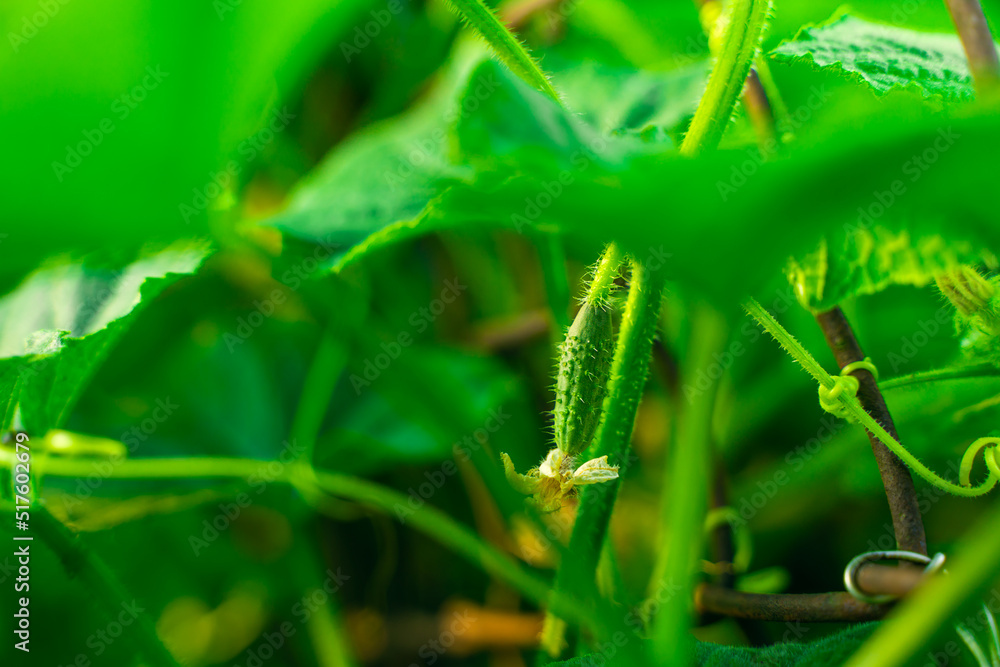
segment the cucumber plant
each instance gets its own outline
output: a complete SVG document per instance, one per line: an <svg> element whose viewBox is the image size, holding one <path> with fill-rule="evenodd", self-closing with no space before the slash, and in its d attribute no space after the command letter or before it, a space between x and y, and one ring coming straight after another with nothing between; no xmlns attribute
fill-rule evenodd
<svg viewBox="0 0 1000 667"><path fill-rule="evenodd" d="M1000 216L994 194L1000 65L983 9L973 0L936 4L876 2L865 12L813 3L740 0L656 3L449 0L448 6L317 3L277 13L222 3L212 24L179 8L146 45L185 75L109 97L140 61L74 81L83 140L54 123L44 146L60 148L59 193L12 186L12 228L0 241L10 260L0 272L0 465L4 534L31 538L38 569L11 654L49 664L81 664L106 653L113 664L318 664L493 664L584 665L1000 665L998 513L992 493L1000 479ZM24 88L28 65L44 76L64 76L73 59L51 59L60 39L74 55L97 47L72 35L97 33L84 8L49 35L30 17L12 39L6 126L51 118L50 103ZM172 111L210 89L225 92L185 127L201 152L163 183L176 202L135 183L135 165L168 165L174 147L159 134ZM161 45L191 23L208 47L197 67ZM110 46L132 45L149 29L138 14L107 25ZM120 642L100 638L129 604L142 610ZM104 181L123 185L102 220L93 190ZM149 201L149 234L136 231L136 201ZM75 606L61 642L46 624ZM345 63L318 57L338 41ZM129 102L116 121L91 117ZM437 637L411 636L416 626L442 628Z"/></svg>

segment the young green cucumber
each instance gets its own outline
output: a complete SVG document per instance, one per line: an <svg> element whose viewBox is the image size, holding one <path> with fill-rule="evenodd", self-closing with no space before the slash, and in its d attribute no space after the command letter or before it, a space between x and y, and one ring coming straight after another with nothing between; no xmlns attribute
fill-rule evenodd
<svg viewBox="0 0 1000 667"><path fill-rule="evenodd" d="M577 314L562 345L558 368L554 417L555 441L558 448L569 456L575 456L586 448L595 435L601 420L604 400L606 396L614 348L614 337L611 311L600 302L587 299Z"/></svg>

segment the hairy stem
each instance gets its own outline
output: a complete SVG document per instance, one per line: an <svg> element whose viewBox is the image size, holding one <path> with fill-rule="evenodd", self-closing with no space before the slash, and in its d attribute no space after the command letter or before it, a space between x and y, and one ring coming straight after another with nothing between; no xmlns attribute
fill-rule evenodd
<svg viewBox="0 0 1000 667"><path fill-rule="evenodd" d="M610 243L605 249L596 267L585 298L588 303L594 305L607 303L614 287L614 282L619 273L619 269L623 260L622 252L616 243Z"/></svg>
<svg viewBox="0 0 1000 667"><path fill-rule="evenodd" d="M940 490L962 497L976 497L990 492L1000 481L1000 460L997 456L1000 441L999 437L985 437L977 439L967 449L961 465L959 483L945 479L933 471L907 450L875 419L862 407L856 396L843 392L838 399L845 411L846 416L862 425L915 473ZM832 389L837 383L796 339L792 336L764 309L753 299L743 306L749 314L808 372L826 389ZM983 449L985 462L989 471L987 477L974 486L969 478L974 459Z"/></svg>
<svg viewBox="0 0 1000 667"><path fill-rule="evenodd" d="M759 148L764 152L770 152L775 151L780 142L776 126L774 108L764 84L755 67L751 67L745 81L742 93L742 101L757 135ZM720 0L696 0L696 4L701 12L704 30L709 36L713 28L709 23L719 12Z"/></svg>
<svg viewBox="0 0 1000 667"><path fill-rule="evenodd" d="M630 290L613 359L607 397L604 403L604 419L592 446L584 455L585 459L607 455L611 463L621 465L623 474L629 463L630 440L636 414L645 384L665 283L664 276L640 262L633 262ZM571 590L583 591L596 598L595 574L615 501L620 480L616 479L600 484L584 487L581 493L578 512L567 552L556 575L556 592ZM563 633L558 630L557 618L565 618L555 609L547 621L550 632L543 634L545 652L553 656L559 655L562 647Z"/></svg>
<svg viewBox="0 0 1000 667"><path fill-rule="evenodd" d="M717 147L727 126L737 100L746 80L763 35L770 0L734 0L729 13L723 16L728 23L724 41L709 79L708 84L680 149L683 155L692 156Z"/></svg>
<svg viewBox="0 0 1000 667"><path fill-rule="evenodd" d="M917 384L974 378L994 377L1000 375L1000 369L990 363L936 369L910 374L879 382L880 389L886 391Z"/></svg>
<svg viewBox="0 0 1000 667"><path fill-rule="evenodd" d="M501 21L493 11L481 0L448 0L456 11L490 46L499 59L513 72L531 86L544 93L557 102L562 103L558 94L547 77L525 47Z"/></svg>

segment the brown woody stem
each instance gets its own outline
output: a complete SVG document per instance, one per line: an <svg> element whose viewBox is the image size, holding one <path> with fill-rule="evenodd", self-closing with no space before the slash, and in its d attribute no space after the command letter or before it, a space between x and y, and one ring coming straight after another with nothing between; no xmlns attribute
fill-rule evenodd
<svg viewBox="0 0 1000 667"><path fill-rule="evenodd" d="M906 465L875 436L869 432L869 438L883 482L892 516L895 536L899 548L926 555L927 551L925 533L912 478ZM864 360L865 356L845 315L839 307L815 315L817 320L840 368L855 362ZM857 397L864 410L898 440L896 428L875 379L867 369L857 369L851 374L860 382Z"/></svg>
<svg viewBox="0 0 1000 667"><path fill-rule="evenodd" d="M903 597L908 594L921 583L925 575L924 571L918 568L903 568L867 563L858 568L856 572L856 585L865 594L874 596L879 595L892 595L898 597Z"/></svg>
<svg viewBox="0 0 1000 667"><path fill-rule="evenodd" d="M979 0L944 0L962 43L977 90L980 95L1000 91L1000 63L990 29L985 17Z"/></svg>
<svg viewBox="0 0 1000 667"><path fill-rule="evenodd" d="M696 610L701 613L714 613L732 617L768 621L833 622L852 622L881 619L891 607L887 605L875 605L858 600L846 592L810 594L760 594L740 592L717 585L704 583L696 587L694 599Z"/></svg>

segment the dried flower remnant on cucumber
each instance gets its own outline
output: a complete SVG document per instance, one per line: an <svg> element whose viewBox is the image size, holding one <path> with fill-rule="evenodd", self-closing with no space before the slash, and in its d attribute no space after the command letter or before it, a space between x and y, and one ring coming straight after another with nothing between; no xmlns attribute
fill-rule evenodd
<svg viewBox="0 0 1000 667"><path fill-rule="evenodd" d="M585 450L596 435L603 413L603 404L607 395L615 343L610 298L622 255L613 243L608 246L597 265L582 305L568 331L560 350L557 373L554 418L554 433L555 445L541 464L524 475L518 474L506 453L502 455L506 475L513 487L523 493L533 495L535 504L543 511L554 511L560 507L562 498L570 494L575 486L590 484L617 478L619 468L608 464L606 456L576 466L576 457Z"/></svg>

